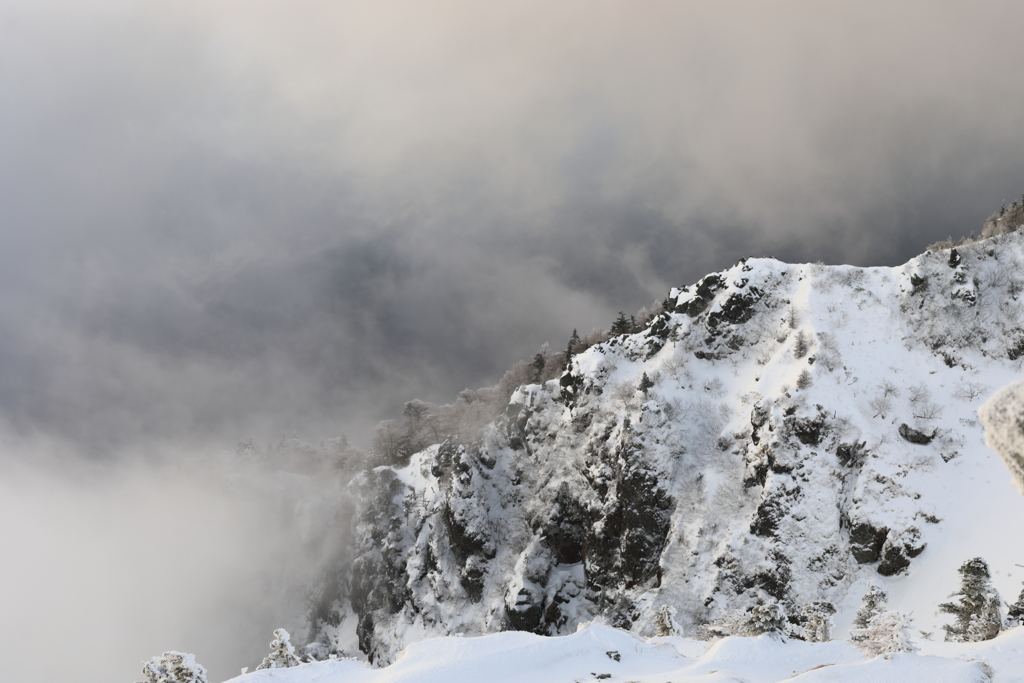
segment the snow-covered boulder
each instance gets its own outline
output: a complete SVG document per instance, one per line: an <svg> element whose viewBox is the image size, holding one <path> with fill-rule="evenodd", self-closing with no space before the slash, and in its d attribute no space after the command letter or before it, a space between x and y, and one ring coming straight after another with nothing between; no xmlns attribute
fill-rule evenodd
<svg viewBox="0 0 1024 683"><path fill-rule="evenodd" d="M1018 381L1004 387L991 396L981 407L978 412L985 429L985 443L1000 455L1012 475L1012 482L1019 493L1024 494L1024 381Z"/></svg>

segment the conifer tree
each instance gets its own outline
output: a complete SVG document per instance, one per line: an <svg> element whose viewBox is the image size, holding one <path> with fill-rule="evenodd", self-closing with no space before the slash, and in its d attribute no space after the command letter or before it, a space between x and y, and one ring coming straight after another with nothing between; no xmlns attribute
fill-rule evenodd
<svg viewBox="0 0 1024 683"><path fill-rule="evenodd" d="M875 617L882 613L889 598L885 591L874 586L871 582L867 582L867 591L860 600L861 604L853 618L853 626L850 631L850 642L855 643L859 642L865 638L860 632L867 628Z"/></svg>
<svg viewBox="0 0 1024 683"><path fill-rule="evenodd" d="M988 595L981 614L972 616L968 632L968 642L979 642L995 638L1002 629L1001 602L999 594L993 589L992 593Z"/></svg>
<svg viewBox="0 0 1024 683"><path fill-rule="evenodd" d="M627 318L623 312L620 310L618 316L612 325L610 332L612 336L631 333L633 328L633 324L631 318Z"/></svg>
<svg viewBox="0 0 1024 683"><path fill-rule="evenodd" d="M991 585L988 564L980 556L965 562L958 571L961 577L961 588L949 597L959 597L959 601L940 604L939 611L955 616L955 623L942 626L947 634L947 639L958 642L978 642L994 638L1001 631L1000 600L998 593Z"/></svg>
<svg viewBox="0 0 1024 683"><path fill-rule="evenodd" d="M1024 625L1024 590L1023 588L1016 602L1009 606L1009 610L1007 616L1007 623L1009 627L1017 625Z"/></svg>
<svg viewBox="0 0 1024 683"><path fill-rule="evenodd" d="M869 581L866 592L862 598L862 604L855 615L851 632L850 641L855 644L867 638L861 631L867 628L875 617L882 613L887 601L887 594L875 586Z"/></svg>
<svg viewBox="0 0 1024 683"><path fill-rule="evenodd" d="M301 662L295 653L295 649L290 642L290 635L284 628L279 628L274 631L274 640L270 642L271 651L263 661L256 670L267 669L286 668L298 666Z"/></svg>
<svg viewBox="0 0 1024 683"><path fill-rule="evenodd" d="M644 372L640 381L638 389L646 395L649 389L654 386L654 382L649 378L646 372Z"/></svg>
<svg viewBox="0 0 1024 683"><path fill-rule="evenodd" d="M806 335L802 329L797 334L795 340L793 354L795 358L802 358L807 355L809 348L809 342Z"/></svg>
<svg viewBox="0 0 1024 683"><path fill-rule="evenodd" d="M752 635L770 634L781 637L784 633L786 622L786 615L776 601L770 601L757 605L753 608L747 621L745 631Z"/></svg>
<svg viewBox="0 0 1024 683"><path fill-rule="evenodd" d="M574 328L566 349L563 367L563 371L567 369L575 352L574 350L581 342L579 335L578 337L577 329Z"/></svg>

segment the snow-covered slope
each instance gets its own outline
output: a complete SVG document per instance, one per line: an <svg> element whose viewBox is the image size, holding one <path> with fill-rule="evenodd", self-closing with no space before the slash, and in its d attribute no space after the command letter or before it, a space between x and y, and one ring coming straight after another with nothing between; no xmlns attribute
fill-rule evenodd
<svg viewBox="0 0 1024 683"><path fill-rule="evenodd" d="M521 387L481 439L448 438L413 455L404 466L378 467L354 480L353 555L333 566L320 585L313 635L325 651L354 654L357 646L379 665L391 662L407 645L433 636L519 630L548 635L574 633L579 623L595 619L649 637L657 614L672 614L678 631L690 637L715 617L771 599L779 601L799 634L801 605L822 599L837 605L838 636L847 626L869 578L889 591L893 608L913 613L918 629L934 632L942 622L934 609L957 585L956 569L966 558L984 556L1004 597L1016 596L1024 570L1024 502L1009 485L999 459L985 448L975 410L992 390L1021 377L1024 358L1024 237L1016 232L927 254L895 269L786 264L772 259L750 259L669 294L663 310L636 333L619 335L574 356L561 379Z"/></svg>
<svg viewBox="0 0 1024 683"><path fill-rule="evenodd" d="M679 682L760 683L795 681L802 683L983 683L994 680L1003 683L1024 682L1024 626L1003 634L993 641L961 645L933 644L927 652L867 658L842 640L824 643L784 642L767 635L754 638L727 638L712 644L676 638L641 639L613 628L591 625L572 635L552 639L524 633L504 633L478 638L440 638L410 645L391 666L375 670L357 661L324 661L292 668L259 671L233 679L237 683L506 683L622 682L643 683Z"/></svg>

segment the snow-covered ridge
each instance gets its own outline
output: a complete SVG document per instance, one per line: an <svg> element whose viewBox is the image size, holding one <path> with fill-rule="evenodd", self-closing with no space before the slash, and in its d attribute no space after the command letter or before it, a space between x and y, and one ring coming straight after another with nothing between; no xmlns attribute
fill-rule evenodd
<svg viewBox="0 0 1024 683"><path fill-rule="evenodd" d="M520 388L480 441L449 438L414 455L404 467L379 467L355 480L354 555L333 567L321 584L313 634L324 652L354 654L356 646L378 663L390 662L409 644L434 636L520 630L550 635L573 633L579 624L596 619L649 637L658 614L670 614L678 631L690 637L717 616L772 599L781 603L799 634L801 605L822 599L837 605L840 630L848 624L868 577L884 584L896 609L913 612L919 628L931 632L942 622L934 608L956 585L956 568L969 556L985 556L1004 595L1017 595L1024 523L1020 504L997 458L984 447L975 411L990 391L1020 376L1024 352L1024 239L1014 233L923 255L896 269L787 264L771 259L750 259L669 294L668 307L637 333L616 336L573 357L563 378Z"/></svg>

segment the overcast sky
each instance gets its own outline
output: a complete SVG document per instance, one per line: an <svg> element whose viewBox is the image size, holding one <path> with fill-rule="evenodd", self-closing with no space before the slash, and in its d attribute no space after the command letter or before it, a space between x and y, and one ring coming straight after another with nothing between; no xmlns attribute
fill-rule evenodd
<svg viewBox="0 0 1024 683"><path fill-rule="evenodd" d="M865 265L897 265L939 238L977 231L986 216L1024 191L1020 28L1024 11L1021 2L454 2L74 1L0 0L0 415L10 431L70 440L92 454L149 442L228 447L251 436L262 442L292 431L311 441L345 432L363 446L373 425L412 398L448 403L460 389L494 384L506 368L547 342L560 349L574 327L586 332L747 255Z"/></svg>

